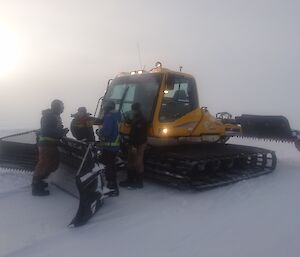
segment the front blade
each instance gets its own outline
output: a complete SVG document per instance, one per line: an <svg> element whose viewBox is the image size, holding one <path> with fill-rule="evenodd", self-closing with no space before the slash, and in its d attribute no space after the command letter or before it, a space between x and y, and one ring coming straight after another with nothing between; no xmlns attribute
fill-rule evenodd
<svg viewBox="0 0 300 257"><path fill-rule="evenodd" d="M79 205L75 216L72 220L69 226L75 226L73 227L81 226L87 223L90 218L95 214L103 203L102 194L102 179L101 175L104 166L98 163L96 150L90 145L73 139L67 138L62 146L60 146L61 164L65 166L64 171L58 173L59 176L70 177L69 181L72 181L68 187L65 186L69 183L60 184L59 187L61 187L79 199ZM74 191L74 187L76 187L75 193Z"/></svg>
<svg viewBox="0 0 300 257"><path fill-rule="evenodd" d="M75 216L71 221L70 226L75 226L73 227L81 226L87 223L90 218L96 213L103 203L102 192L101 188L102 182L100 175L100 170L96 171L91 171L81 177L80 175L76 177L76 184L79 191L80 198L79 199L79 206L77 212Z"/></svg>

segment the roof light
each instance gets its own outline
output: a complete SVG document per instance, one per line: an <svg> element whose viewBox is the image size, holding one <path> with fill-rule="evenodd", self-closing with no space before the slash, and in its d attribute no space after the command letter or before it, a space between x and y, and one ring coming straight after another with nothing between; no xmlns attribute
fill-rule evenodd
<svg viewBox="0 0 300 257"><path fill-rule="evenodd" d="M119 73L117 76L116 74L116 78L124 76L127 76L131 74L128 72L123 72Z"/></svg>
<svg viewBox="0 0 300 257"><path fill-rule="evenodd" d="M131 71L130 73L131 75L135 75L137 73L135 71Z"/></svg>
<svg viewBox="0 0 300 257"><path fill-rule="evenodd" d="M170 92L168 90L164 90L164 94L168 94Z"/></svg>
<svg viewBox="0 0 300 257"><path fill-rule="evenodd" d="M156 61L155 67L158 68L162 67L162 63L158 61L157 63Z"/></svg>

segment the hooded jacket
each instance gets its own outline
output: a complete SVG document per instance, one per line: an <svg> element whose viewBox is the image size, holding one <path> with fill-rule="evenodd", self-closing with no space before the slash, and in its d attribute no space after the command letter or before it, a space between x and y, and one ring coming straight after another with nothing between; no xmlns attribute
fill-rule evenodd
<svg viewBox="0 0 300 257"><path fill-rule="evenodd" d="M64 136L64 132L62 122L60 115L56 114L50 109L47 109L42 111L42 115L41 122L40 121L41 126L39 138L39 143L56 143Z"/></svg>
<svg viewBox="0 0 300 257"><path fill-rule="evenodd" d="M147 143L147 134L148 130L147 126L147 122L145 118L141 112L137 112L139 113L135 114L131 123L131 130L129 136L129 144L136 147L143 144Z"/></svg>

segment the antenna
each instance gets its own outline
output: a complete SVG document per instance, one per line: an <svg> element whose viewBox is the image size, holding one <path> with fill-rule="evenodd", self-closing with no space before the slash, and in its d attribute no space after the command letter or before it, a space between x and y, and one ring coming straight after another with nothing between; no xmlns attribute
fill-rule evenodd
<svg viewBox="0 0 300 257"><path fill-rule="evenodd" d="M138 42L137 45L138 55L139 61L140 69L142 69L142 62L141 55L140 46Z"/></svg>

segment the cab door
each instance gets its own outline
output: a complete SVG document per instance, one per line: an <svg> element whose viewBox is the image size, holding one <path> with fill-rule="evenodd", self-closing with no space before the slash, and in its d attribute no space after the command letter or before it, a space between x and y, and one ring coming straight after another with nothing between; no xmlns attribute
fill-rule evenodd
<svg viewBox="0 0 300 257"><path fill-rule="evenodd" d="M186 74L176 73L168 73L164 85L161 89L159 100L154 117L155 124L154 127L154 137L181 137L190 136L192 132L200 121L202 116L202 112L199 107L196 83L193 77Z"/></svg>

